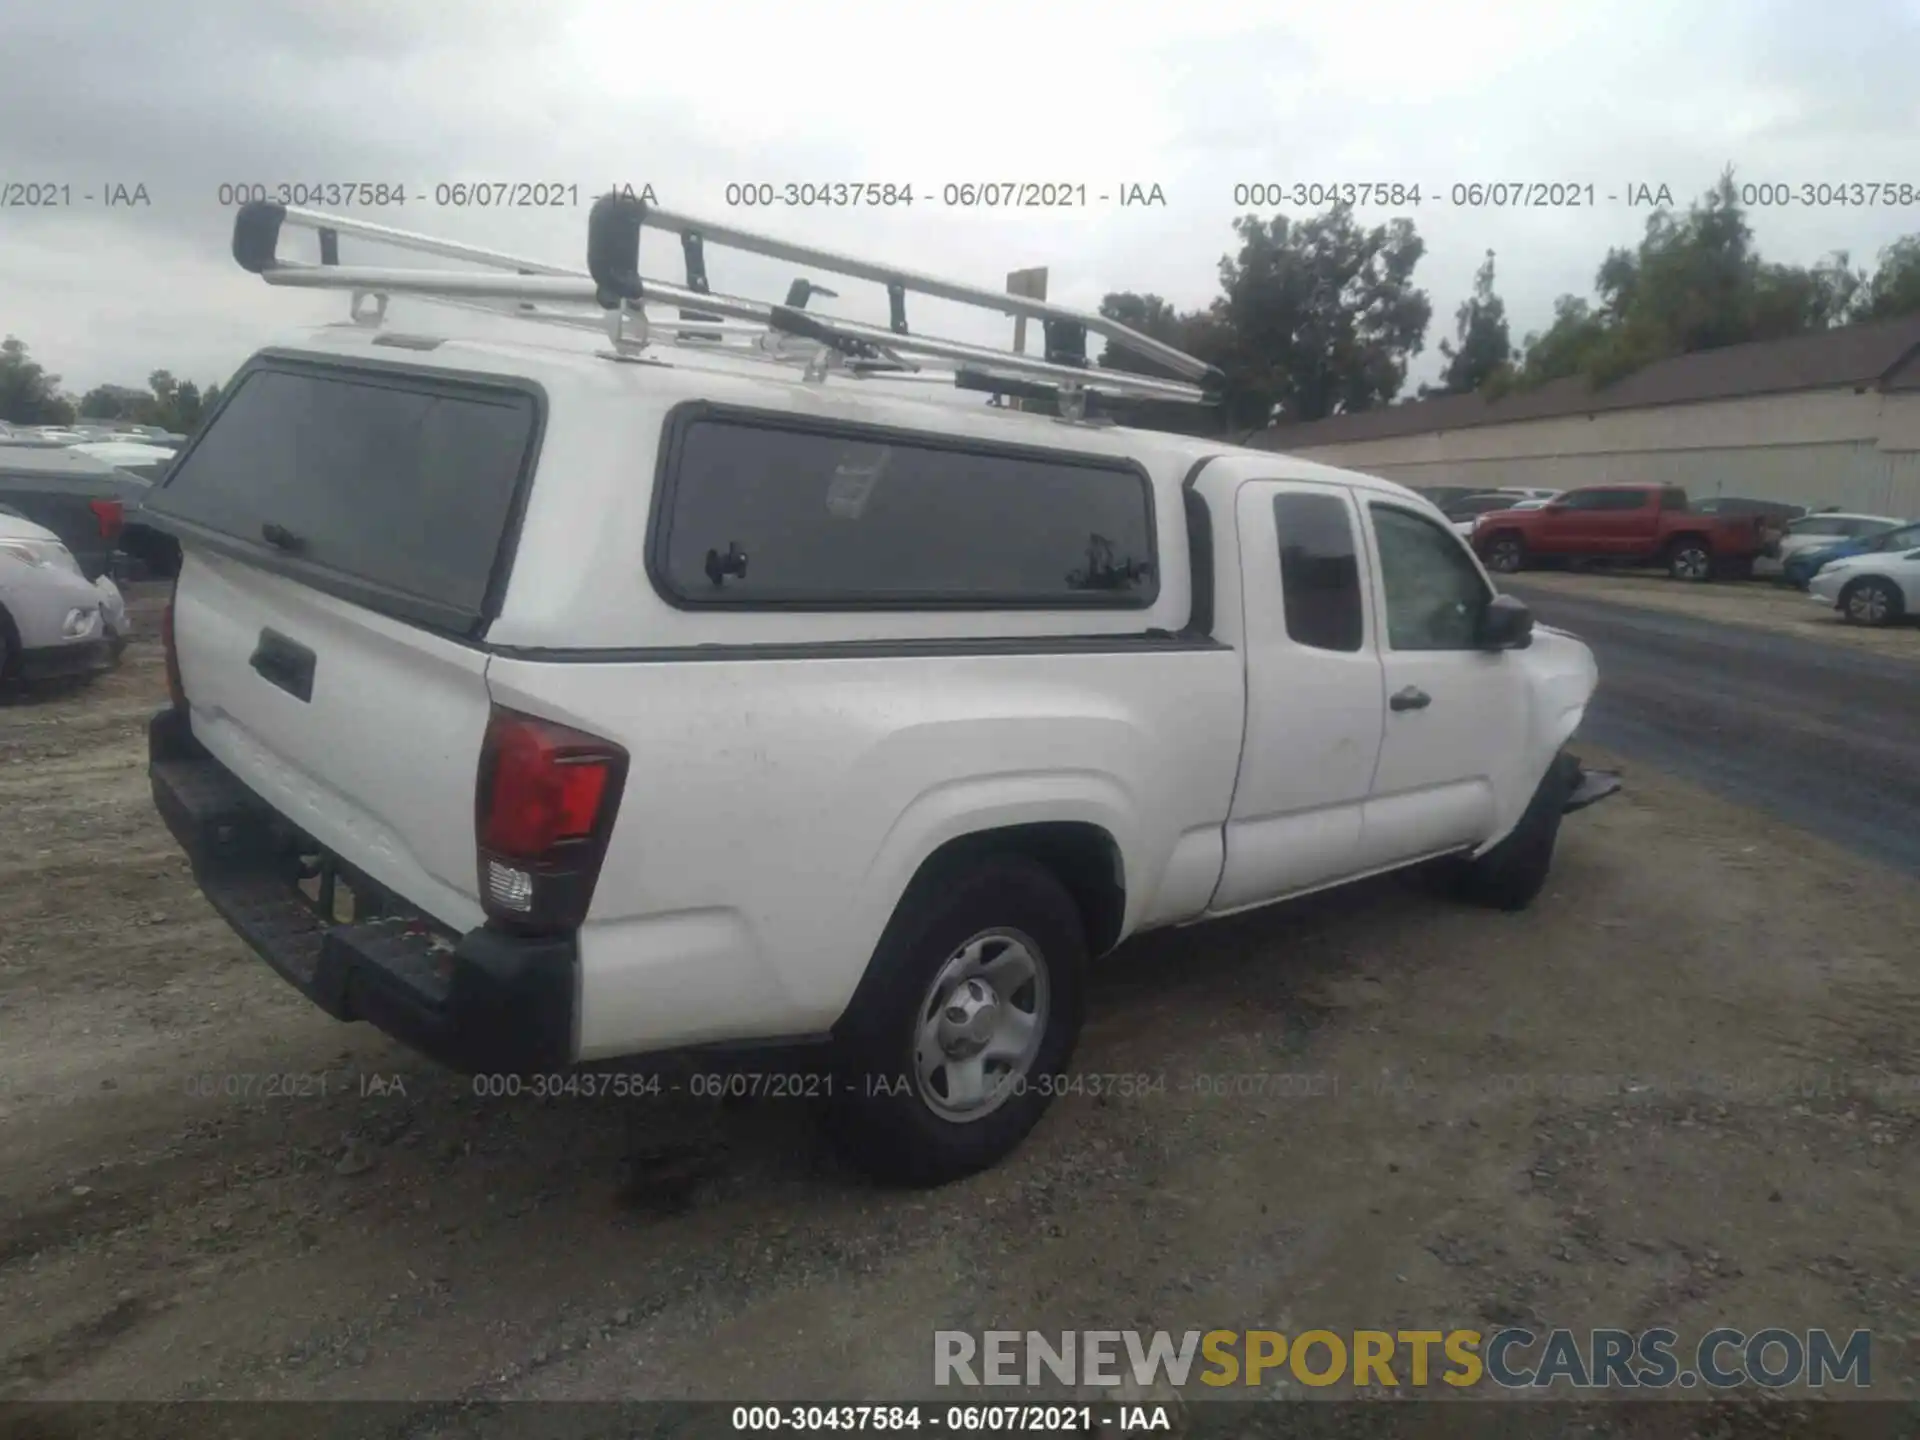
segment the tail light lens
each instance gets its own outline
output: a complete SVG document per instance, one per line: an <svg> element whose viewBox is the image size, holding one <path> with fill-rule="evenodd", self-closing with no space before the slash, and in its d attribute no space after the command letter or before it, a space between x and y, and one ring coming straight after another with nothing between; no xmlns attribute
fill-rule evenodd
<svg viewBox="0 0 1920 1440"><path fill-rule="evenodd" d="M167 683L173 709L184 711L188 708L177 652L174 617L178 583L177 579L163 610L160 627Z"/></svg>
<svg viewBox="0 0 1920 1440"><path fill-rule="evenodd" d="M502 926L527 933L576 929L585 919L624 785L629 758L622 747L566 726L496 706L491 713L482 749L476 791L476 835L481 900L488 915Z"/></svg>
<svg viewBox="0 0 1920 1440"><path fill-rule="evenodd" d="M89 507L96 516L101 537L110 542L117 539L124 525L124 507L121 501L109 499L97 499L89 502Z"/></svg>

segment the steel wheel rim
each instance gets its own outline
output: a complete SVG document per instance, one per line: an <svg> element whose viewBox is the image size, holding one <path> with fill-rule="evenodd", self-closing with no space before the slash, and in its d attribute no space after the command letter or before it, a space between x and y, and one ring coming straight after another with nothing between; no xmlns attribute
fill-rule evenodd
<svg viewBox="0 0 1920 1440"><path fill-rule="evenodd" d="M1884 618L1888 607L1886 597L1877 586L1869 584L1857 588L1849 598L1849 611L1857 619L1876 623Z"/></svg>
<svg viewBox="0 0 1920 1440"><path fill-rule="evenodd" d="M913 1018L914 1070L920 1098L938 1117L956 1123L971 1123L995 1112L1023 1088L1045 1036L1051 1006L1046 962L1038 944L1023 932L1007 927L995 927L976 934L953 951L929 985Z"/></svg>
<svg viewBox="0 0 1920 1440"><path fill-rule="evenodd" d="M1677 567L1685 578L1696 579L1703 577L1708 565L1708 558L1705 551L1690 547L1680 551L1676 558Z"/></svg>
<svg viewBox="0 0 1920 1440"><path fill-rule="evenodd" d="M1492 549L1493 568L1502 572L1510 572L1518 568L1520 551L1518 545L1510 541L1502 541L1495 544Z"/></svg>

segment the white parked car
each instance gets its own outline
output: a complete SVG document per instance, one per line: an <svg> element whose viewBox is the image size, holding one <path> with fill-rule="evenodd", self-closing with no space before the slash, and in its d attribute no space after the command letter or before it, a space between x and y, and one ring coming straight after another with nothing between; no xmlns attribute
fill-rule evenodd
<svg viewBox="0 0 1920 1440"><path fill-rule="evenodd" d="M74 555L52 531L0 505L0 681L82 675L111 668L123 650L129 633L124 599L112 579L103 574L89 583Z"/></svg>
<svg viewBox="0 0 1920 1440"><path fill-rule="evenodd" d="M1774 547L1770 548L1767 558L1783 563L1799 551L1822 549L1852 539L1870 535L1902 523L1903 518L1839 512L1819 512L1791 521Z"/></svg>
<svg viewBox="0 0 1920 1440"><path fill-rule="evenodd" d="M537 1075L715 1045L817 1055L812 1071L755 1061L768 1093L819 1095L847 1153L871 1170L924 1184L980 1169L1014 1148L1064 1084L1092 963L1134 934L1235 913L1388 870L1438 861L1464 898L1517 910L1542 890L1562 816L1618 789L1567 752L1598 679L1590 649L1501 594L1435 507L1396 483L1210 440L938 400L926 384L745 355L654 339L642 355L332 327L303 332L246 363L217 413L146 503L185 551L165 630L172 705L150 727L153 796L213 905L273 968L336 1018L366 1020L456 1067ZM639 283L596 243L586 301ZM774 321L849 346L850 328L784 311ZM270 278L273 238L235 241Z"/></svg>
<svg viewBox="0 0 1920 1440"><path fill-rule="evenodd" d="M71 450L146 479L157 479L172 462L176 453L173 448L140 441L116 439L78 443L68 446Z"/></svg>
<svg viewBox="0 0 1920 1440"><path fill-rule="evenodd" d="M1522 511L1543 508L1548 502L1548 498L1515 498L1509 503L1497 506L1489 505L1475 510L1465 518L1454 518L1455 511L1451 508L1447 511L1453 530L1464 539L1470 540L1483 515L1493 513L1497 510ZM1485 497L1470 497L1475 500Z"/></svg>
<svg viewBox="0 0 1920 1440"><path fill-rule="evenodd" d="M1887 625L1920 613L1920 548L1888 553L1884 552L1849 556L1827 563L1808 583L1809 598L1839 611L1846 622L1871 626Z"/></svg>

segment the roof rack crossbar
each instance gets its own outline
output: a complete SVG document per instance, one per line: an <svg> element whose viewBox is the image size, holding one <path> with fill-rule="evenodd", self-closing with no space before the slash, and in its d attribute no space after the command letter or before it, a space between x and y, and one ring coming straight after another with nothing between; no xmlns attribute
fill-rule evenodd
<svg viewBox="0 0 1920 1440"><path fill-rule="evenodd" d="M1091 333L1166 366L1178 375L1197 380L1210 378L1212 367L1207 362L1103 316L1073 308L876 263L821 248L778 239L738 227L708 222L674 211L645 205L631 197L607 196L595 205L600 214L608 199L641 212L640 224L677 233L694 230L708 242L822 269L963 304L986 308L1003 314L1041 320L1078 322Z"/></svg>
<svg viewBox="0 0 1920 1440"><path fill-rule="evenodd" d="M358 219L267 202L245 204L235 216L233 251L236 261L270 285L308 289L335 289L372 297L406 295L495 314L605 332L606 315L546 308L573 306L625 311L678 340L717 343L744 333L782 332L812 341L868 368L918 369L906 356L928 358L1051 384L1069 395L1087 392L1189 403L1214 403L1218 373L1205 363L1112 321L1062 307L890 268L651 208L630 197L607 196L595 205L586 272ZM887 289L891 323L885 328L801 309L794 296L835 293L808 280L797 280L785 306L712 292L706 284L703 244L707 240L881 282ZM1045 358L908 332L904 296L908 290L1043 321L1047 337ZM338 265L337 238L348 235L504 273ZM680 234L690 283L682 286L643 277L638 270L638 235L648 223ZM1208 390L1187 382L1096 367L1085 356L1090 332L1208 383ZM276 245L284 223L320 231L328 263L317 266L278 258ZM647 305L679 307L679 324L645 315ZM487 302L515 302L516 309Z"/></svg>

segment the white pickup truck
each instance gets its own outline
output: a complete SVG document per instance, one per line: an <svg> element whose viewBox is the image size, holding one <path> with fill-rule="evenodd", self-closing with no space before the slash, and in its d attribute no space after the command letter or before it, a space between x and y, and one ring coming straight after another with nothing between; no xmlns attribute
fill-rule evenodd
<svg viewBox="0 0 1920 1440"><path fill-rule="evenodd" d="M788 365L668 344L651 364L614 352L407 335L347 324L254 356L146 508L184 547L165 630L172 704L150 726L153 795L213 905L273 968L337 1018L369 1022L459 1069L542 1074L714 1045L819 1046L818 1093L851 1156L877 1173L932 1183L988 1165L1021 1142L1070 1060L1091 965L1133 934L1246 910L1394 868L1438 861L1467 898L1518 909L1543 885L1561 816L1618 788L1566 754L1597 681L1591 652L1497 591L1435 506L1393 483L1223 443L928 398L880 378L802 378Z"/></svg>

